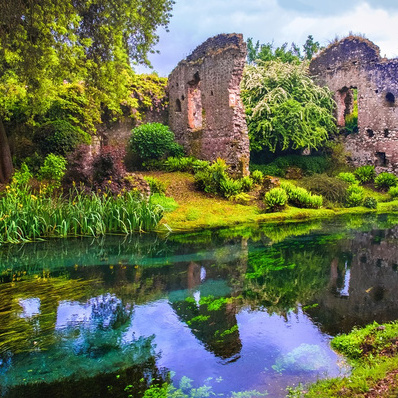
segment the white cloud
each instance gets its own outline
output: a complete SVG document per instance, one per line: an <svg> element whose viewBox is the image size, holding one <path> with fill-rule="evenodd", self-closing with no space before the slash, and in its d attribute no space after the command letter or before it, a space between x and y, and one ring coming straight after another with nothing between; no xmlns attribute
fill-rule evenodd
<svg viewBox="0 0 398 398"><path fill-rule="evenodd" d="M294 9L287 8L290 0L282 1L283 7L275 0L177 0L169 28L170 33L162 32L158 48L162 53L150 57L153 67L162 75L168 75L179 61L187 56L200 44L206 39L219 33L229 33L234 32L243 33L245 38L251 37L264 43L273 41L277 45L293 41L297 44L302 45L309 34L313 35L314 39L325 45L337 35L343 37L351 31L364 34L381 47L381 54L390 57L398 56L395 27L398 26L398 9L382 9L380 5L372 7L367 3L357 0L349 6L343 7L336 7L339 13L319 14L321 1L317 0L318 7L310 0L302 1L301 6ZM304 11L307 6L309 11Z"/></svg>

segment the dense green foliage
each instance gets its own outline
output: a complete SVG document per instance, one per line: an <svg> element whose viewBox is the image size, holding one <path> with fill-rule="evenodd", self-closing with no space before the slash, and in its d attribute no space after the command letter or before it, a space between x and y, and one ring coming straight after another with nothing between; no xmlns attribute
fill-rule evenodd
<svg viewBox="0 0 398 398"><path fill-rule="evenodd" d="M323 205L323 200L322 196L318 195L314 195L309 192L304 188L296 186L290 183L285 182L281 184L281 188L285 190L287 194L289 204L297 207L306 208L319 208Z"/></svg>
<svg viewBox="0 0 398 398"><path fill-rule="evenodd" d="M376 198L370 197L366 197L363 202L363 206L368 208L371 209L377 209L377 206L378 202Z"/></svg>
<svg viewBox="0 0 398 398"><path fill-rule="evenodd" d="M66 168L67 162L65 158L59 155L58 156L51 153L45 158L44 162L39 171L39 179L48 181L56 187L58 187L61 185L61 181L64 176Z"/></svg>
<svg viewBox="0 0 398 398"><path fill-rule="evenodd" d="M315 194L321 195L322 197L330 202L340 204L344 204L346 199L346 191L349 185L344 181L329 176L325 174L318 174L304 179L299 183L311 192Z"/></svg>
<svg viewBox="0 0 398 398"><path fill-rule="evenodd" d="M349 184L357 184L358 182L358 181L353 173L347 172L342 172L337 175L337 178L348 183Z"/></svg>
<svg viewBox="0 0 398 398"><path fill-rule="evenodd" d="M398 187L396 186L394 186L390 188L388 192L391 197L393 198L397 198L398 196Z"/></svg>
<svg viewBox="0 0 398 398"><path fill-rule="evenodd" d="M281 188L273 188L264 195L264 202L268 210L273 211L279 211L283 209L287 203L288 202L288 198L287 194L285 190Z"/></svg>
<svg viewBox="0 0 398 398"><path fill-rule="evenodd" d="M63 156L72 151L80 144L89 144L91 140L89 135L84 132L79 128L64 120L56 119L57 120L47 122L38 128L34 136L34 141L38 146L42 154L46 155L51 153Z"/></svg>
<svg viewBox="0 0 398 398"><path fill-rule="evenodd" d="M320 42L314 41L313 36L309 35L301 50L295 43L291 43L290 49L288 49L288 44L286 42L279 47L275 47L273 43L262 44L258 41L254 44L252 37L247 39L247 49L248 53L247 58L248 63L251 64L261 61L279 60L283 62L293 63L297 64L304 60L311 60L314 54L320 50Z"/></svg>
<svg viewBox="0 0 398 398"><path fill-rule="evenodd" d="M17 174L0 199L0 243L14 243L35 240L45 237L59 237L88 235L97 236L115 232L127 234L131 232L154 229L162 217L163 211L161 207L146 202L134 191L115 196L104 194L95 194L87 195L75 189L70 192L66 199L62 194L51 195L53 190L46 185L42 185L37 193L25 182L29 176L26 170Z"/></svg>
<svg viewBox="0 0 398 398"><path fill-rule="evenodd" d="M159 123L146 123L148 124L143 124L133 129L130 143L130 147L133 152L139 156L142 160L159 159L169 154L173 156L175 152L180 152L182 151L179 145L174 142L174 133L170 131L169 127Z"/></svg>
<svg viewBox="0 0 398 398"><path fill-rule="evenodd" d="M354 185L350 185L347 189L346 196L346 206L349 207L353 207L362 205L365 195L364 189L360 186L353 184Z"/></svg>
<svg viewBox="0 0 398 398"><path fill-rule="evenodd" d="M261 171L265 175L269 175L281 177L285 177L287 169L291 167L297 167L302 170L304 174L311 175L319 173L323 173L327 170L330 165L330 162L328 158L324 156L311 156L289 155L284 156L280 156L270 163L260 165L252 163L250 165L250 170L253 171L257 170Z"/></svg>
<svg viewBox="0 0 398 398"><path fill-rule="evenodd" d="M365 183L373 182L373 181L376 176L375 171L375 167L371 165L365 165L367 166L362 166L357 168L354 173L356 177L362 184Z"/></svg>
<svg viewBox="0 0 398 398"><path fill-rule="evenodd" d="M56 0L30 1L16 0L12 2L0 2L0 181L8 179L12 171L12 167L9 147L2 121L13 116L22 109L31 121L35 115L45 115L60 98L59 92L62 84L84 82L85 96L90 99L87 107L81 107L91 115L88 119L98 121L99 109L106 109L109 115L120 114L122 102L125 107L134 107L138 101L131 93L134 77L132 70L132 63L148 63L147 55L158 40L157 27L168 25L173 0L154 0L149 3L143 0Z"/></svg>
<svg viewBox="0 0 398 398"><path fill-rule="evenodd" d="M397 185L398 181L398 179L394 174L386 172L381 172L375 179L375 186L380 189L388 189Z"/></svg>
<svg viewBox="0 0 398 398"><path fill-rule="evenodd" d="M242 98L246 111L251 149L257 151L267 149L273 152L277 150L298 149L306 148L315 149L322 145L336 129L333 116L334 103L331 92L328 88L317 86L308 75L308 68L305 64L296 65L275 61L270 61L256 65L246 65L242 81Z"/></svg>

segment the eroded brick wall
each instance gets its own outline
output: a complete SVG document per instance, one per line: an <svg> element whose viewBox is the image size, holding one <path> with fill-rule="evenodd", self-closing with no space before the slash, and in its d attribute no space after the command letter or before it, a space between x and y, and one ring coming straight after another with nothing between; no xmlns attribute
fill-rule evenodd
<svg viewBox="0 0 398 398"><path fill-rule="evenodd" d="M337 106L336 118L338 126L344 127L344 116L352 110L352 100L350 90L356 88L358 93L358 132L350 134L345 138L345 145L348 152L350 152L353 164L357 166L368 164L375 165L378 172L385 171L398 172L398 59L389 60L381 58L379 48L371 42L360 37L351 36L330 46L310 63L310 73L319 84L328 86L335 94Z"/></svg>
<svg viewBox="0 0 398 398"><path fill-rule="evenodd" d="M172 71L169 77L169 124L171 129L175 134L177 141L182 144L189 154L204 160L214 160L218 157L225 159L230 167L238 174L247 174L249 159L249 141L243 106L240 97L240 84L246 57L246 45L241 34L222 34L209 39L201 45Z"/></svg>

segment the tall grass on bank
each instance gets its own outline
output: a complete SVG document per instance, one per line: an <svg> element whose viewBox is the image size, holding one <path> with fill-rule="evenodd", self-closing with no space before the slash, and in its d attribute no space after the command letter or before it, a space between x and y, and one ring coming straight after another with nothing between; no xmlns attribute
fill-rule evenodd
<svg viewBox="0 0 398 398"><path fill-rule="evenodd" d="M15 243L35 240L47 237L87 236L97 236L109 233L120 233L127 234L137 231L147 231L155 228L163 215L163 207L146 202L135 192L127 192L121 195L114 196L101 193L85 194L74 188L66 198L62 194L56 195L50 195L45 192L45 187L35 194L28 185L18 186L11 185L0 198L0 243Z"/></svg>

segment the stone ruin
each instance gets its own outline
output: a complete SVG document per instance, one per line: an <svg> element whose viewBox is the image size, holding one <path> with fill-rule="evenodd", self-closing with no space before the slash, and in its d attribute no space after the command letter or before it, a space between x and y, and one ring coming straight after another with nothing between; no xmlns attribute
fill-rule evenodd
<svg viewBox="0 0 398 398"><path fill-rule="evenodd" d="M178 64L169 77L169 125L179 143L183 145L188 154L204 160L212 161L220 157L226 160L232 171L237 174L244 175L248 174L249 157L249 141L244 110L240 96L240 84L246 59L246 45L241 34L220 34L206 41L195 49L192 54Z"/></svg>
<svg viewBox="0 0 398 398"><path fill-rule="evenodd" d="M354 99L353 90L357 88L358 116L358 132L349 134L345 138L345 146L351 157L352 163L356 166L369 165L376 165L376 172L387 171L398 173L398 59L385 59L380 57L380 50L375 44L368 40L360 37L351 36L332 44L310 62L310 73L318 84L327 86L333 91L337 105L336 115L337 125L342 128L345 126L345 116L352 112Z"/></svg>

